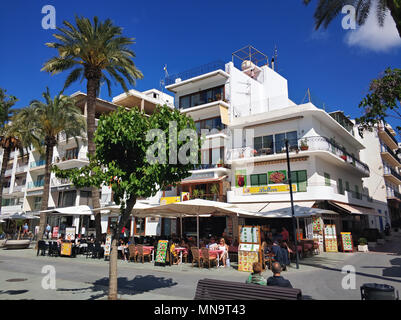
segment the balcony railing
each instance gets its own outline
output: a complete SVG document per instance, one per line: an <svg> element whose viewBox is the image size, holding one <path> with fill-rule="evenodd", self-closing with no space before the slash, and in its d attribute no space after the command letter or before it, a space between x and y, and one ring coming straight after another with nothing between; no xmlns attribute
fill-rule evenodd
<svg viewBox="0 0 401 320"><path fill-rule="evenodd" d="M207 169L224 168L229 168L229 166L225 164L197 164L193 166L193 170L203 170Z"/></svg>
<svg viewBox="0 0 401 320"><path fill-rule="evenodd" d="M46 163L46 161L44 160L38 160L40 161L35 161L30 163L30 168L33 168L45 165Z"/></svg>
<svg viewBox="0 0 401 320"><path fill-rule="evenodd" d="M380 144L381 146L381 152L387 152L391 155L401 164L401 161L395 153L387 146L382 143Z"/></svg>
<svg viewBox="0 0 401 320"><path fill-rule="evenodd" d="M44 185L44 180L39 180L41 181L29 182L28 185L28 189L43 187Z"/></svg>
<svg viewBox="0 0 401 320"><path fill-rule="evenodd" d="M296 152L309 150L314 151L328 151L339 157L357 168L367 173L370 173L369 167L330 139L320 136L315 136L313 137L307 137L296 140L289 140L289 148L290 152ZM267 155L285 153L285 141L281 141L278 143L273 143L268 147L255 149L248 147L239 148L230 150L227 154L227 160L234 160L242 158L248 158Z"/></svg>
<svg viewBox="0 0 401 320"><path fill-rule="evenodd" d="M16 173L26 172L25 171L27 170L28 166L27 164L23 164L19 165L17 163Z"/></svg>
<svg viewBox="0 0 401 320"><path fill-rule="evenodd" d="M176 79L181 79L181 81L187 80L188 79L220 69L224 71L225 69L225 63L222 61L215 61L204 65L179 73L169 76L165 78L165 85L167 86L173 84L174 84Z"/></svg>
<svg viewBox="0 0 401 320"><path fill-rule="evenodd" d="M398 173L393 169L387 166L384 166L384 174L390 174L394 176L399 180L401 181L401 175Z"/></svg>
<svg viewBox="0 0 401 320"><path fill-rule="evenodd" d="M52 181L52 186L59 186L71 184L73 183L67 178L53 178Z"/></svg>
<svg viewBox="0 0 401 320"><path fill-rule="evenodd" d="M13 192L20 192L24 191L25 187L25 185L17 185L13 187Z"/></svg>
<svg viewBox="0 0 401 320"><path fill-rule="evenodd" d="M401 200L401 194L398 192L392 189L387 188L387 197L390 198L396 198L400 200Z"/></svg>

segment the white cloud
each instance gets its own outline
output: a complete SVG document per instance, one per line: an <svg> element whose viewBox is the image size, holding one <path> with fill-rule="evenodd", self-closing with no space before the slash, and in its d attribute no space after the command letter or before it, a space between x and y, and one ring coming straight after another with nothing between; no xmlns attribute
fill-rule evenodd
<svg viewBox="0 0 401 320"><path fill-rule="evenodd" d="M396 25L390 14L388 10L383 27L379 26L375 9L372 9L364 25L363 25L355 30L348 30L344 40L349 46L353 46L377 52L385 52L397 47L401 47L401 39L396 28Z"/></svg>

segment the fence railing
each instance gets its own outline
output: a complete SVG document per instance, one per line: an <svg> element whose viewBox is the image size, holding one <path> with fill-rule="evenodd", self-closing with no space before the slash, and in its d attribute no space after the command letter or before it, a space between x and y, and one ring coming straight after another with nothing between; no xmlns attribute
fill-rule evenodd
<svg viewBox="0 0 401 320"><path fill-rule="evenodd" d="M40 161L36 161L30 162L30 168L33 168L45 165L46 163L46 161L44 160L38 160Z"/></svg>
<svg viewBox="0 0 401 320"><path fill-rule="evenodd" d="M40 181L29 182L28 185L28 189L36 188L44 186L44 180L40 180Z"/></svg>
<svg viewBox="0 0 401 320"><path fill-rule="evenodd" d="M391 155L400 163L401 163L401 161L398 157L389 147L382 143L380 144L381 146L381 152L387 152Z"/></svg>
<svg viewBox="0 0 401 320"><path fill-rule="evenodd" d="M314 151L328 151L339 157L359 169L367 173L370 173L369 167L364 163L349 153L343 148L330 139L320 136L316 136L312 137L307 137L300 139L289 139L289 152L295 152L311 150ZM260 147L255 149L250 147L247 147L232 149L227 152L227 160L234 160L242 158L248 158L267 155L286 153L284 140L279 142L275 142L268 146Z"/></svg>
<svg viewBox="0 0 401 320"><path fill-rule="evenodd" d="M225 69L225 63L222 61L215 61L196 67L189 70L185 71L172 75L169 76L165 78L165 86L169 85L174 84L176 79L181 79L181 81L187 80L188 79L220 69L224 71Z"/></svg>

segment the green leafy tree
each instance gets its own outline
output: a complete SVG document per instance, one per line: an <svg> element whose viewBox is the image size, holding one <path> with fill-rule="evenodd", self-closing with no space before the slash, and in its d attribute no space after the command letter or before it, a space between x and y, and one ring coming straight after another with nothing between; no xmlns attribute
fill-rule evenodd
<svg viewBox="0 0 401 320"><path fill-rule="evenodd" d="M383 75L377 79L372 80L369 88L369 92L361 102L359 107L363 109L363 115L359 118L355 120L359 125L361 135L364 130L371 130L377 123L386 123L389 117L401 120L401 69L395 69L387 68ZM401 127L397 125L396 129L401 134Z"/></svg>
<svg viewBox="0 0 401 320"><path fill-rule="evenodd" d="M342 8L346 5L351 5L355 7L356 11L356 22L358 25L362 25L366 22L373 5L376 4L377 19L380 26L383 26L387 10L389 10L393 19L394 19L400 38L401 36L401 0L379 0L375 1L369 0L319 0L314 16L315 20L315 27L317 31L322 24L326 29L334 18L342 12ZM303 0L304 4L308 5L313 0Z"/></svg>
<svg viewBox="0 0 401 320"><path fill-rule="evenodd" d="M79 145L77 137L85 135L86 127L85 120L79 108L75 106L75 101L73 98L59 94L52 99L48 87L47 91L43 93L44 102L36 100L32 101L29 107L20 110L13 119L13 124L17 127L22 129L25 140L30 145L42 155L45 155L45 165L44 186L41 207L41 211L47 210L49 197L51 168L54 148L64 137L67 142L71 138L75 139L78 147ZM39 240L42 239L46 222L46 213L41 212L40 217Z"/></svg>
<svg viewBox="0 0 401 320"><path fill-rule="evenodd" d="M109 271L109 299L117 299L117 245L122 229L126 224L131 214L137 199L155 195L157 191L169 185L173 185L190 175L189 171L198 160L199 154L200 142L197 138L196 129L193 119L181 113L177 110L164 106L159 108L149 117L135 108L128 110L121 108L107 115L101 115L95 136L96 150L96 157L91 159L90 166L79 169L60 170L55 167L56 177L70 178L77 187L103 184L112 188L114 200L120 207L120 219L116 230L112 229L112 246ZM192 134L185 137L185 129L190 129ZM181 161L184 153L188 162ZM91 173L96 170L96 179ZM178 153L177 160L181 160L176 162L174 156ZM190 144L194 148L187 148Z"/></svg>
<svg viewBox="0 0 401 320"><path fill-rule="evenodd" d="M93 17L93 23L87 18L75 16L75 26L67 21L62 22L65 27L56 29L61 33L52 35L59 41L45 44L49 47L57 49L58 55L48 60L42 69L53 74L71 70L65 82L64 89L68 88L75 81L87 79L87 128L88 150L90 156L94 156L96 147L94 142L95 122L95 108L101 82L106 82L110 96L111 94L111 80L116 80L127 93L128 89L126 81L131 85L135 86L135 79L140 79L144 77L136 67L133 61L135 54L129 47L134 43L134 38L129 38L122 36L122 28L114 25L110 19L100 23L98 17ZM100 207L99 193L95 186L92 186L92 200L94 209ZM100 213L95 214L96 236L98 240L101 235L101 220Z"/></svg>

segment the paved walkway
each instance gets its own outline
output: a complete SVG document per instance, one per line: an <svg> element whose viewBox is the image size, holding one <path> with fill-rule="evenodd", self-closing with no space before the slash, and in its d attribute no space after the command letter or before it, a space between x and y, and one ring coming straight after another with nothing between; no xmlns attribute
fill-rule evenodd
<svg viewBox="0 0 401 320"><path fill-rule="evenodd" d="M6 250L0 249L0 299L59 299L63 300L86 299L106 299L108 287L108 261L88 259L80 255L76 258L37 256L34 249L18 250ZM360 300L360 294L359 287L364 283L374 282L379 283L386 283L392 285L401 292L401 234L392 236L393 240L377 248L377 252L363 253L324 253L301 260L300 268L296 269L294 263L282 275L291 281L294 287L302 289L303 294L306 299L345 299ZM130 263L119 260L118 264L119 286L119 294L122 299L145 299L176 300L193 299L197 281L203 278L210 278L244 282L249 274L230 268L218 268L206 269L192 268L191 264L184 264L179 266L157 267L149 263ZM342 272L342 268L347 265L354 266L356 273L356 280L355 289L345 290L342 286L343 279L346 274ZM42 280L47 275L42 273L42 268L48 265L53 266L56 272L56 289L43 289ZM267 269L263 274L267 279L272 273Z"/></svg>

